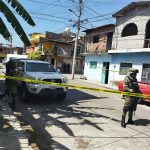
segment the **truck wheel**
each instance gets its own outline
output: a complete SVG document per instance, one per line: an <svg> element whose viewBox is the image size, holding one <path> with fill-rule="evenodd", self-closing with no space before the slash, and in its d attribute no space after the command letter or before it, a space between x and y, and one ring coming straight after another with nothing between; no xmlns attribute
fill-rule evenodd
<svg viewBox="0 0 150 150"><path fill-rule="evenodd" d="M25 84L23 84L22 89L22 98L23 102L28 102L29 98L29 94L26 88Z"/></svg>
<svg viewBox="0 0 150 150"><path fill-rule="evenodd" d="M57 99L60 100L65 100L67 93L66 91L64 94L61 94L57 95Z"/></svg>

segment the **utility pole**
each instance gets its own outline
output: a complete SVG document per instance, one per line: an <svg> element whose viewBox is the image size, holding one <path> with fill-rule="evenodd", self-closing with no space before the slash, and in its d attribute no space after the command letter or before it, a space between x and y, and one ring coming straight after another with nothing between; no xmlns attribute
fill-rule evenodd
<svg viewBox="0 0 150 150"><path fill-rule="evenodd" d="M71 77L73 81L74 79L75 65L76 59L76 55L78 42L78 38L80 29L80 20L82 12L82 0L79 0L79 12L77 24L77 28L75 41L74 52L73 58L72 71L72 76Z"/></svg>
<svg viewBox="0 0 150 150"><path fill-rule="evenodd" d="M9 42L10 42L10 54L12 51L12 41L13 39L12 34L11 34Z"/></svg>

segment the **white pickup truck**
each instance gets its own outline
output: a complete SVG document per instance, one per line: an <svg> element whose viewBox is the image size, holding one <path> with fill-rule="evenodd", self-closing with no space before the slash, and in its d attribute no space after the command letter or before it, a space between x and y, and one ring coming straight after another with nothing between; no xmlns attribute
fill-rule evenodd
<svg viewBox="0 0 150 150"><path fill-rule="evenodd" d="M50 63L42 61L34 60L20 60L18 63L18 71L19 69L18 77L22 77L23 78L39 80L43 81L61 83L67 83L67 81L68 81L66 77L55 70L54 68ZM18 84L22 87L22 97L23 101L27 101L30 95L34 95L47 96L53 95L57 96L58 99L60 99L64 100L66 96L68 87L57 86L48 84L34 83L20 81Z"/></svg>

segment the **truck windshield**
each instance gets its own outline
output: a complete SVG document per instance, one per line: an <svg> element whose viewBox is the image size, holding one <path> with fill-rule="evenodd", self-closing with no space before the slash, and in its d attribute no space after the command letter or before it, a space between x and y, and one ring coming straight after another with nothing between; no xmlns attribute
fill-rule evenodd
<svg viewBox="0 0 150 150"><path fill-rule="evenodd" d="M26 71L31 72L56 72L54 68L51 64L37 63L27 63L26 70Z"/></svg>

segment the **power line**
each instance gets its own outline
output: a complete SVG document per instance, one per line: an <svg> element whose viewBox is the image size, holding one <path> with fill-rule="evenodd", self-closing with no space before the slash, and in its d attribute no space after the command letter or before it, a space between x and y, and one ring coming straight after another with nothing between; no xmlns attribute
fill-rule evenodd
<svg viewBox="0 0 150 150"><path fill-rule="evenodd" d="M34 0L28 0L28 1L41 4L49 5L53 6L66 8L66 6L56 5L57 4L43 2L38 1Z"/></svg>
<svg viewBox="0 0 150 150"><path fill-rule="evenodd" d="M39 19L45 20L53 22L65 23L66 25L66 22L65 22L54 20L44 18L34 17L36 16L31 16L31 17Z"/></svg>
<svg viewBox="0 0 150 150"><path fill-rule="evenodd" d="M30 11L29 12L29 13L42 16L48 16L61 19L67 19L65 20L70 19L70 18L61 17L48 14L43 13L33 12L32 10Z"/></svg>
<svg viewBox="0 0 150 150"><path fill-rule="evenodd" d="M105 19L110 21L111 20L106 17L100 14L94 10L90 8L87 6L85 6L86 8L92 11Z"/></svg>

